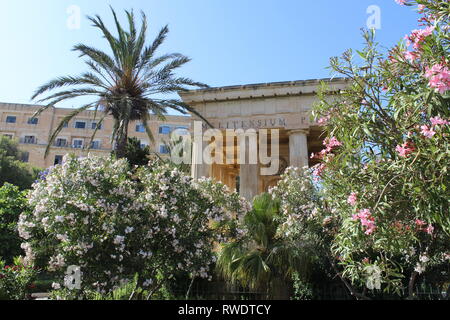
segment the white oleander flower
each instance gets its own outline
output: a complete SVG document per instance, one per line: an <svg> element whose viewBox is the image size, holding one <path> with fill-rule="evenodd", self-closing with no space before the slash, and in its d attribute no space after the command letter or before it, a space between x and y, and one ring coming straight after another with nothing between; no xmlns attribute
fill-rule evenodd
<svg viewBox="0 0 450 320"><path fill-rule="evenodd" d="M53 282L52 284L52 288L56 290L57 290L61 289L61 285L59 283Z"/></svg>

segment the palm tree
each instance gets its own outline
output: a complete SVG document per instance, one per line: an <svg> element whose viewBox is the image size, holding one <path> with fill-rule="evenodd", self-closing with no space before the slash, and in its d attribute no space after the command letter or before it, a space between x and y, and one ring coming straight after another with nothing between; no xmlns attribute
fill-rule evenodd
<svg viewBox="0 0 450 320"><path fill-rule="evenodd" d="M279 202L275 200L268 194L262 194L254 199L253 208L244 218L244 223L248 231L247 235L244 239L226 244L222 247L217 264L218 271L224 278L232 283L239 284L249 288L267 292L270 298L289 298L289 282L295 272L304 275L308 270L310 265L307 253L302 251L296 244L277 236L277 230L280 224L280 211Z"/></svg>
<svg viewBox="0 0 450 320"><path fill-rule="evenodd" d="M117 37L111 33L98 15L88 18L108 42L112 55L98 49L82 44L74 46L73 51L79 52L80 57L85 57L89 71L77 76L65 76L57 78L38 88L32 97L33 100L47 92L45 97L36 102L47 104L40 108L35 116L62 101L79 97L89 97L94 100L84 104L65 117L52 134L46 151L47 156L49 147L65 124L84 110L93 109L95 116L100 113L99 126L107 116L111 115L114 120L111 142L116 141L114 149L118 157L124 157L127 142L129 122L138 120L142 122L150 139L154 139L147 123L152 113L162 120L169 109L185 114L191 112L208 122L192 108L177 99L163 97L167 95L186 90L191 87L203 88L208 86L184 77L177 77L173 72L191 60L187 57L178 53L173 53L156 56L156 51L165 40L169 31L167 25L163 27L152 43L146 46L146 40L147 22L145 14L141 12L142 18L141 29L137 29L133 12L125 11L128 22L128 31L124 30L118 20L115 11L111 8L117 30ZM94 130L91 141L94 137L97 130ZM51 92L56 89L61 89L55 93Z"/></svg>

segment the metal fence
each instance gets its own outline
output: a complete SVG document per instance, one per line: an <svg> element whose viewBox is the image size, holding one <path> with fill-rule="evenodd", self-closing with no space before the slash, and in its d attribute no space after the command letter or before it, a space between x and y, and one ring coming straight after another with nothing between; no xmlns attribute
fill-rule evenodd
<svg viewBox="0 0 450 320"><path fill-rule="evenodd" d="M188 299L193 300L266 300L270 297L264 292L259 292L236 286L232 286L224 282L217 281L213 282L195 281L192 285ZM344 285L338 282L321 285L323 286L314 287L312 300L355 300ZM435 285L427 284L421 284L416 287L415 292L415 299L420 300L450 300L450 287L444 288ZM380 292L369 295L369 298L376 300L400 300L408 298L406 292L402 296ZM177 289L171 290L172 294L178 299L185 299L189 287L189 283L180 284Z"/></svg>

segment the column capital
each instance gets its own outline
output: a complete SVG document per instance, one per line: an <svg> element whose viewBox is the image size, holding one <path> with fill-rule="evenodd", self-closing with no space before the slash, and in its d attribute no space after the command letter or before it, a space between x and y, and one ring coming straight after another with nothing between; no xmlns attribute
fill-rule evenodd
<svg viewBox="0 0 450 320"><path fill-rule="evenodd" d="M296 134L300 134L307 135L309 134L309 129L292 129L287 132L288 136Z"/></svg>

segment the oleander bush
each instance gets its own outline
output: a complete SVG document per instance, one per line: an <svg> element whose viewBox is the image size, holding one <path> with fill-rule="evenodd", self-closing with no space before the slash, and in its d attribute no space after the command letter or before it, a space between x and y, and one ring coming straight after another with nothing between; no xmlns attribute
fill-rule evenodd
<svg viewBox="0 0 450 320"><path fill-rule="evenodd" d="M214 247L232 237L238 237L242 232L237 227L237 222L248 205L237 194L226 192L225 187L210 180L196 181L185 175L172 165L156 161L132 171L126 159L86 157L65 156L63 164L54 167L34 185L29 197L29 203L34 209L32 213L25 213L20 216L19 231L25 242L23 246L26 252L25 262L45 263L47 270L55 272L59 280L52 285L54 289L70 289L73 297L86 297L87 293L93 290L106 294L132 281L137 273L137 286L147 291L149 299L177 272L186 272L192 277L210 278L210 264L215 263ZM68 266L77 266L70 273L66 274ZM77 278L81 274L81 285L77 287Z"/></svg>
<svg viewBox="0 0 450 320"><path fill-rule="evenodd" d="M337 273L356 297L364 299L382 292L391 292L403 297L415 298L414 289L423 279L431 277L445 291L449 284L450 232L449 192L450 188L449 166L450 162L450 39L449 28L450 6L448 1L427 0L407 1L400 3L409 6L416 5L422 14L420 29L414 31L386 54L378 49L372 32L364 32L366 47L359 51L348 50L339 58L331 59L331 67L336 73L349 79L349 86L333 99L327 99L323 92L313 114L327 132L323 151L312 156L322 161L314 169L315 178L323 190L323 203L319 208L317 217L324 222L323 232L329 236L330 251Z"/></svg>
<svg viewBox="0 0 450 320"><path fill-rule="evenodd" d="M17 224L21 213L25 211L29 211L26 198L26 192L20 191L18 187L8 183L5 183L0 189L0 258L4 260L7 263L12 263L14 257L21 255L23 251L20 246L22 242L17 230Z"/></svg>
<svg viewBox="0 0 450 320"><path fill-rule="evenodd" d="M9 183L17 186L22 190L29 189L41 170L40 169L22 161L23 157L23 152L19 150L18 142L2 135L0 138L0 186Z"/></svg>
<svg viewBox="0 0 450 320"><path fill-rule="evenodd" d="M0 300L25 300L31 298L30 293L33 286L33 282L38 274L38 270L32 266L24 265L22 260L19 258L15 258L13 264L6 265L4 261L0 260Z"/></svg>

